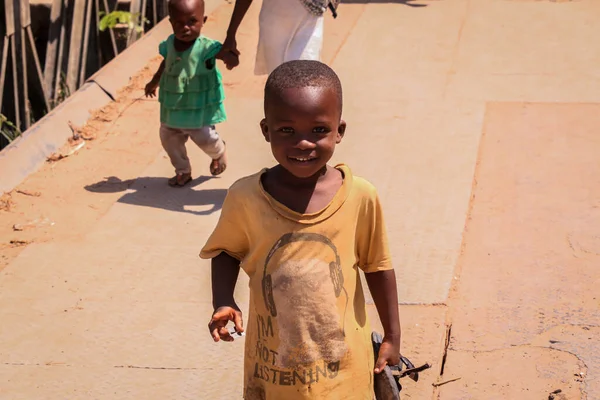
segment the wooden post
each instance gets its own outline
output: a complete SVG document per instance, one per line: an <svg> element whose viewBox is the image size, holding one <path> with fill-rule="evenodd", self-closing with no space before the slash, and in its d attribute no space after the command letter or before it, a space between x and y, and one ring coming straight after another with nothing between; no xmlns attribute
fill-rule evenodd
<svg viewBox="0 0 600 400"><path fill-rule="evenodd" d="M66 15L62 15L64 16L60 19L61 23L58 46L58 51L56 59L56 66L54 70L54 100L56 101L58 97L59 92L61 88L62 78L62 74L63 59L65 44L66 28L67 20ZM58 0L61 1L61 14L66 12L68 0Z"/></svg>
<svg viewBox="0 0 600 400"><path fill-rule="evenodd" d="M2 54L2 58L0 62L0 114L2 110L3 97L5 83L6 73L7 62L8 56L9 46L10 42L8 36L4 35L3 39Z"/></svg>
<svg viewBox="0 0 600 400"><path fill-rule="evenodd" d="M14 0L5 0L6 38L7 36L11 53L11 60L13 83L13 97L15 113L15 125L21 129L21 117L19 95L18 73L17 64L17 58L15 34L16 33L15 20L15 11Z"/></svg>
<svg viewBox="0 0 600 400"><path fill-rule="evenodd" d="M145 14L141 7L142 6L141 1L145 2L145 0L135 0L131 0L130 5L130 13L134 15L139 15L143 18L144 14ZM129 32L127 40L127 47L128 47L136 41L137 37L137 33L135 29L135 28L130 32Z"/></svg>
<svg viewBox="0 0 600 400"><path fill-rule="evenodd" d="M50 22L50 26L45 60L44 75L45 86L47 90L48 99L51 100L55 99L56 93L55 81L57 74L57 69L60 69L60 62L58 59L58 55L63 23L62 24L63 12L63 0L54 0L51 7Z"/></svg>
<svg viewBox="0 0 600 400"><path fill-rule="evenodd" d="M15 111L15 125L21 129L20 99L19 96L18 73L17 64L17 60L16 43L15 36L14 34L10 37L12 65L13 89L13 95ZM11 1L13 0L6 0Z"/></svg>
<svg viewBox="0 0 600 400"><path fill-rule="evenodd" d="M23 110L23 131L29 128L31 121L31 113L29 101L29 92L28 73L26 40L24 33L25 32L24 17L23 2L20 2L19 6L20 10L20 17L15 36L20 43L20 70L21 74L20 78L22 86L22 92L19 97Z"/></svg>
<svg viewBox="0 0 600 400"><path fill-rule="evenodd" d="M113 30L109 28L109 32L113 49L114 55L115 57L119 54L115 36ZM108 2L108 0L103 0L104 7L106 13L110 13L111 11Z"/></svg>
<svg viewBox="0 0 600 400"><path fill-rule="evenodd" d="M42 100L35 103L45 108L41 111L44 113L49 111L48 94L45 85L44 79L42 74L41 67L31 28L31 20L29 0L20 0L21 28L20 33L23 52L22 56L23 60L23 80L28 82L26 85L29 85L29 80L32 80L31 84L35 89L35 100ZM30 114L31 110L30 102L26 101L26 114ZM31 60L33 68L32 74L28 74L28 65ZM28 100L30 93L28 87L23 96ZM31 120L30 116L27 116L26 126L29 127Z"/></svg>
<svg viewBox="0 0 600 400"><path fill-rule="evenodd" d="M29 44L30 53L32 58L34 62L34 66L36 70L36 75L43 94L43 100L46 112L50 111L49 98L49 92L47 87L46 87L41 67L41 64L36 50L35 43L31 26L27 26L26 31Z"/></svg>
<svg viewBox="0 0 600 400"><path fill-rule="evenodd" d="M69 87L70 93L74 93L79 88L79 74L81 59L82 42L81 39L83 34L86 0L74 0L74 5L72 22L72 26L70 34L70 42L68 58L67 73L67 86Z"/></svg>
<svg viewBox="0 0 600 400"><path fill-rule="evenodd" d="M86 0L86 12L84 26L83 45L81 60L81 64L79 78L79 84L82 85L86 78L87 65L87 61L89 42L89 36L91 21L91 17L93 5L94 0Z"/></svg>
<svg viewBox="0 0 600 400"><path fill-rule="evenodd" d="M150 0L152 1L153 15L153 27L157 25L158 21L157 6L156 0Z"/></svg>

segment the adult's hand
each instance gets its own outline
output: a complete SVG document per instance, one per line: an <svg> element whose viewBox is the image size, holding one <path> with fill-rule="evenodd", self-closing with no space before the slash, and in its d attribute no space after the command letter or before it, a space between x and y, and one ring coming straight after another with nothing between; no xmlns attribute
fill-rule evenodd
<svg viewBox="0 0 600 400"><path fill-rule="evenodd" d="M237 42L235 36L230 36L228 35L223 44L222 49L224 51L228 51L233 53L237 56L241 55L240 54L239 50L237 48Z"/></svg>
<svg viewBox="0 0 600 400"><path fill-rule="evenodd" d="M240 53L237 47L236 34L238 29L252 2L252 0L235 0L235 3L230 22L227 31L227 35L225 40L223 44L223 51L232 53L239 58Z"/></svg>

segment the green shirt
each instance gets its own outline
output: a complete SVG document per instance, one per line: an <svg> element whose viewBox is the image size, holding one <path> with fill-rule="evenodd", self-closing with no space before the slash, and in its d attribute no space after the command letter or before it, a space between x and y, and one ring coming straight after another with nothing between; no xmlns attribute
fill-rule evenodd
<svg viewBox="0 0 600 400"><path fill-rule="evenodd" d="M182 52L175 51L173 34L159 45L159 52L165 59L165 68L160 80L159 101L161 105L161 123L174 128L194 129L216 124L226 120L226 115L223 103L225 97L222 82L222 77L216 65L216 55L222 47L221 43L203 36L199 37L191 47Z"/></svg>

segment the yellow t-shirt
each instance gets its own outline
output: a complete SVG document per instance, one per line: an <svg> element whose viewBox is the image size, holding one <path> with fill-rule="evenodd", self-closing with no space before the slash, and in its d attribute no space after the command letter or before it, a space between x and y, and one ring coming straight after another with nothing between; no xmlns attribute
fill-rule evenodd
<svg viewBox="0 0 600 400"><path fill-rule="evenodd" d="M359 275L359 268L366 273L392 269L381 206L375 188L364 179L354 177L347 166L338 165L344 176L342 186L329 204L321 211L313 214L300 214L289 209L267 194L260 183L262 172L239 180L231 187L225 200L218 224L201 253L201 258L213 258L223 251L241 261L241 267L249 275L250 295L249 317L246 329L244 398L248 400L341 399L372 400L374 358L363 291Z"/></svg>

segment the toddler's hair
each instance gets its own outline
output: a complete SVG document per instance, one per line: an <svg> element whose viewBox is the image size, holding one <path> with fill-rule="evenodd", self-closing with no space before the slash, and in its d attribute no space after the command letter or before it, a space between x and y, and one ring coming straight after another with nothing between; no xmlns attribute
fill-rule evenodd
<svg viewBox="0 0 600 400"><path fill-rule="evenodd" d="M329 88L335 91L338 98L340 110L342 109L342 87L338 76L330 67L321 62L313 60L294 60L282 64L275 69L268 77L265 87L265 103L270 95L278 95L285 89L311 87L318 87Z"/></svg>

